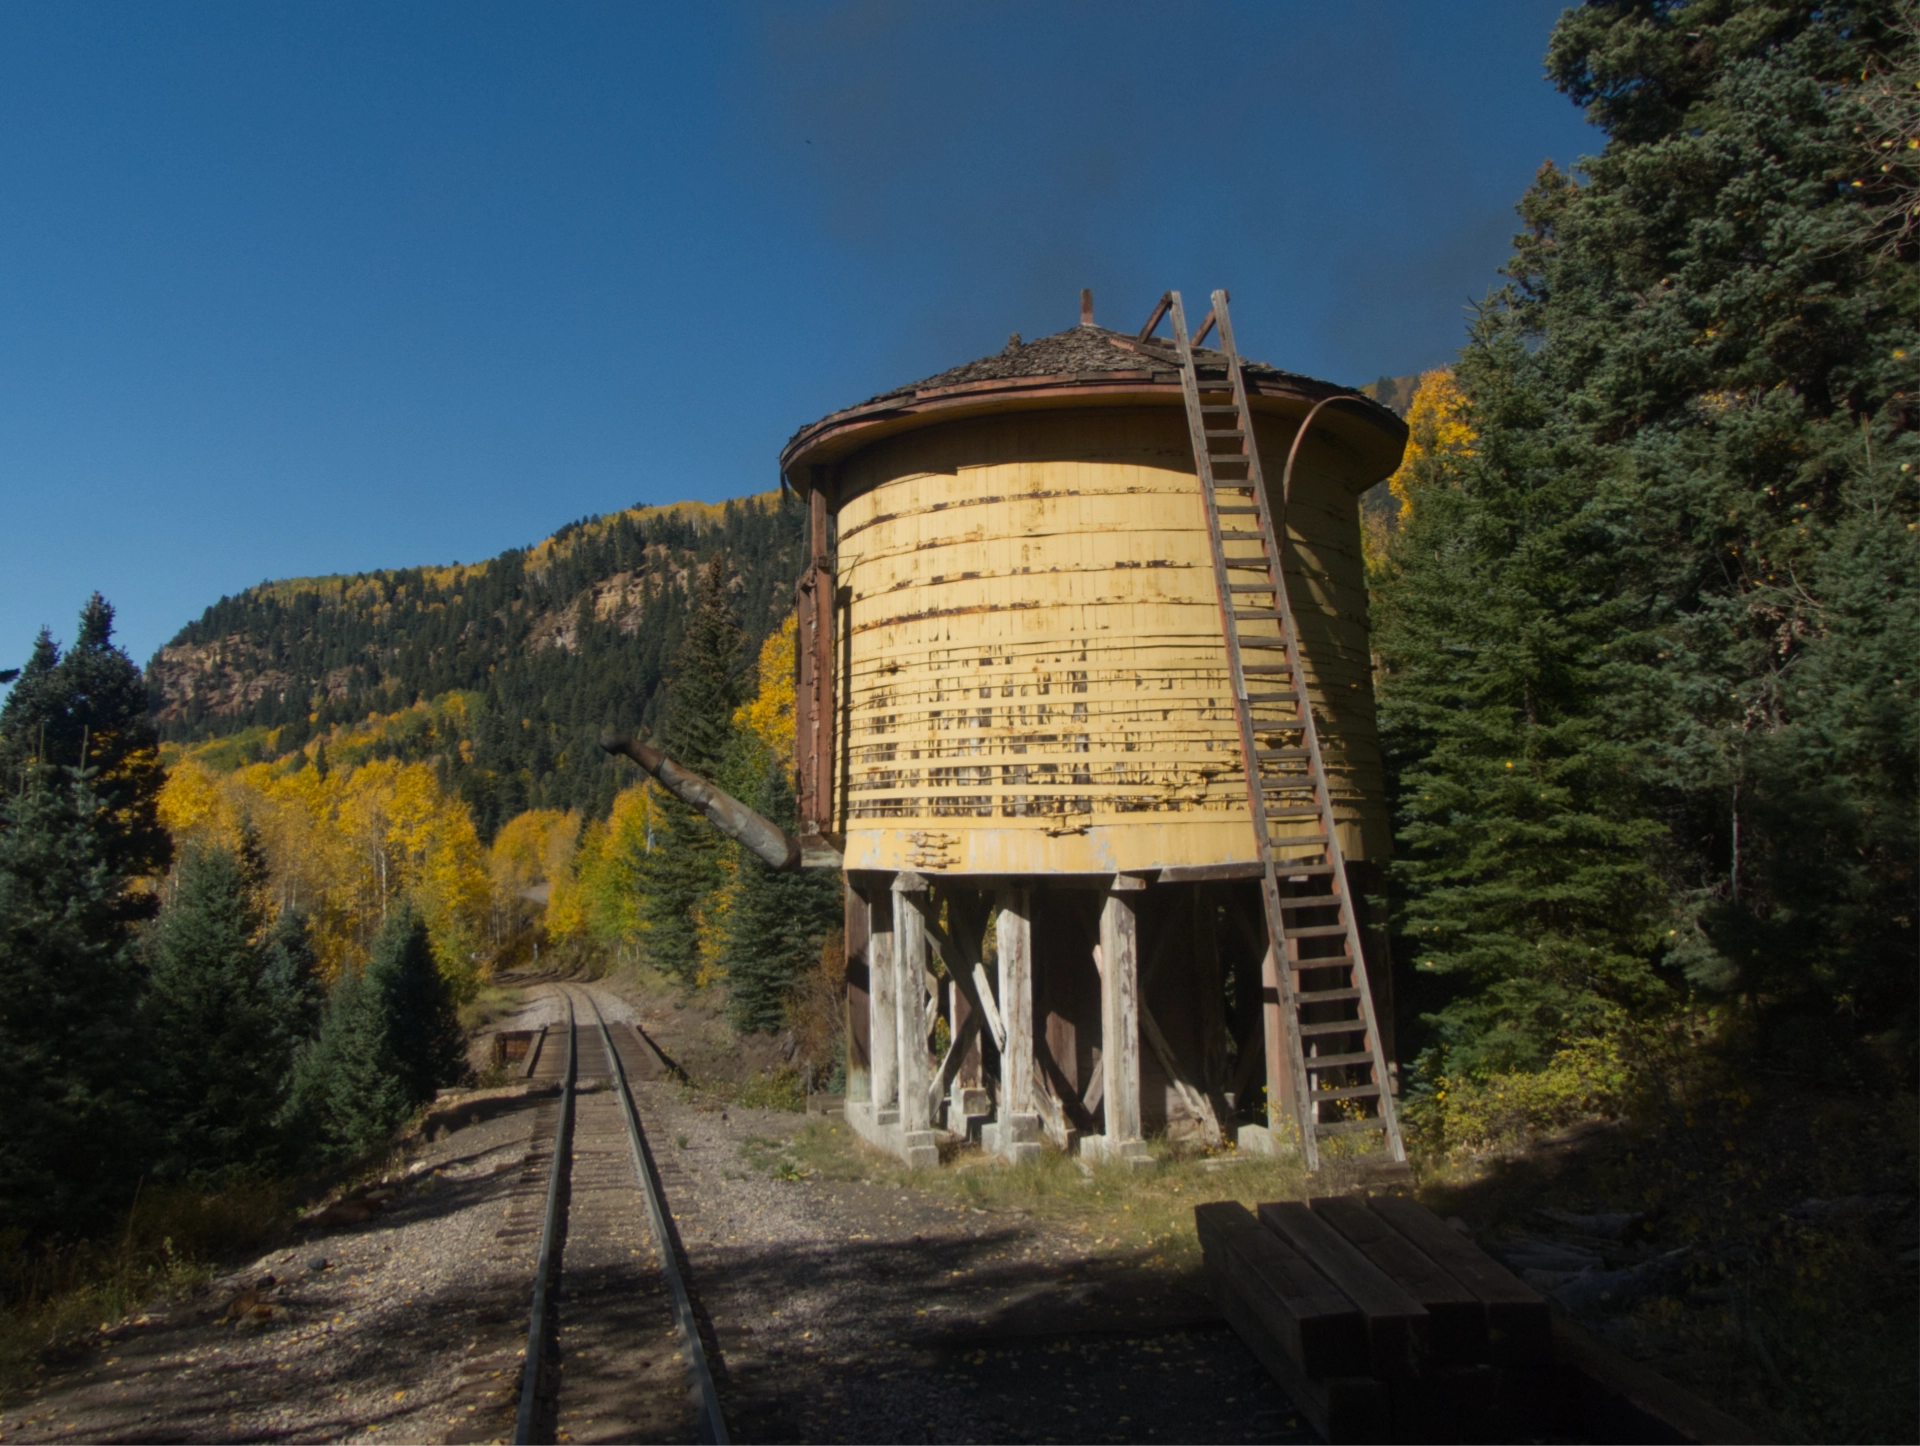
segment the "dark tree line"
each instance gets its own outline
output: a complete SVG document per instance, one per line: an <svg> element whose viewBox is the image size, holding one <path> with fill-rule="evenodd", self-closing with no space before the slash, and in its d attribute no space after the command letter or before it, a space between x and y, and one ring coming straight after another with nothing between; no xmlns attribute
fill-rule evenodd
<svg viewBox="0 0 1920 1446"><path fill-rule="evenodd" d="M1882 243L1874 217L1892 199L1917 204L1914 155L1873 149L1864 96L1920 81L1912 13L1887 2L1757 5L1600 0L1566 12L1552 37L1549 73L1608 136L1582 181L1548 165L1527 194L1507 284L1482 307L1457 369L1476 437L1472 451L1416 491L1374 590L1383 729L1398 797L1398 924L1426 1014L1429 1076L1535 1069L1571 1040L1628 1032L1686 1000L1733 1003L1778 1059L1817 1073L1886 1070L1911 1080L1916 1026L1920 605L1920 295L1913 244Z"/></svg>
<svg viewBox="0 0 1920 1446"><path fill-rule="evenodd" d="M367 1152L467 1066L452 997L434 962L424 924L406 907L391 914L363 971L350 970L330 992L319 981L305 923L293 909L273 909L274 891L255 847L192 849L176 861L156 813L163 776L138 670L111 641L112 609L96 594L82 614L78 639L65 655L43 631L0 716L0 1120L0 1232L81 1234L121 1215L141 1180L191 1184L300 1171Z"/></svg>

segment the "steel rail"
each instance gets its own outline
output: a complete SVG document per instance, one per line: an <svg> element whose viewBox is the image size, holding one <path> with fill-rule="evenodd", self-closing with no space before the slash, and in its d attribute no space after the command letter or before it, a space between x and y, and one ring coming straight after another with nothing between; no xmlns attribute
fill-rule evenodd
<svg viewBox="0 0 1920 1446"><path fill-rule="evenodd" d="M636 1176L642 1191L658 1249L662 1271L669 1283L676 1323L687 1359L692 1397L698 1415L700 1439L712 1446L728 1446L730 1440L685 1282L679 1268L674 1241L659 1185L649 1158L625 1069L595 998L589 990L587 999L594 1012L612 1070L631 1148Z"/></svg>
<svg viewBox="0 0 1920 1446"><path fill-rule="evenodd" d="M545 1352L550 1286L555 1270L561 1224L563 1188L569 1177L577 1056L577 1028L572 997L562 990L568 1012L567 1053L563 1073L560 1118L554 1144L532 1301L522 1383L513 1439L517 1446L532 1442L541 1372Z"/></svg>

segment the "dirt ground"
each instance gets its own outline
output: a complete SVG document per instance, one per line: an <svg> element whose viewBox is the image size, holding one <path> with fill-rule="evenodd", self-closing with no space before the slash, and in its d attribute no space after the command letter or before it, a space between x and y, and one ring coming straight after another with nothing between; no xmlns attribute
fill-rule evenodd
<svg viewBox="0 0 1920 1446"><path fill-rule="evenodd" d="M1150 1259L1039 1213L971 1205L942 1184L917 1184L831 1122L729 1103L727 1092L692 1089L666 1073L634 1085L651 1152L658 1163L728 1423L735 1439L763 1441L1311 1441L1286 1397L1216 1316L1185 1260ZM369 1219L302 1230L193 1297L108 1326L50 1358L44 1378L0 1416L0 1441L477 1441L509 1437L525 1339L527 1302L557 1103L550 1088L519 1084L468 1096L431 1126ZM610 1021L635 1018L673 1061L719 1059L713 1015L646 994L629 1001L597 987ZM567 1369L581 1394L609 1369L610 1342L579 1334L570 1358L563 1283L560 1440L568 1440ZM656 1333L643 1332L648 1371L672 1369ZM505 1029L554 1019L556 1005L537 1000ZM684 1424L665 1421L624 1439L676 1439Z"/></svg>

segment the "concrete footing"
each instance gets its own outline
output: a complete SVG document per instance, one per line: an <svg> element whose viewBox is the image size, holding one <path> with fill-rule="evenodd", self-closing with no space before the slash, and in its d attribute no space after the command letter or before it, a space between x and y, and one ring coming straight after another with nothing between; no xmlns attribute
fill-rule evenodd
<svg viewBox="0 0 1920 1446"><path fill-rule="evenodd" d="M1041 1120L1039 1114L1012 1114L1003 1122L991 1122L981 1125L981 1142L986 1150L1016 1164L1038 1159L1043 1150Z"/></svg>
<svg viewBox="0 0 1920 1446"><path fill-rule="evenodd" d="M1250 1124L1240 1126L1236 1135L1236 1146L1242 1153L1284 1159L1298 1158L1299 1151L1296 1141L1261 1125Z"/></svg>
<svg viewBox="0 0 1920 1446"><path fill-rule="evenodd" d="M869 1143L900 1158L911 1168L935 1167L939 1162L938 1135L932 1130L908 1131L900 1127L899 1112L894 1109L875 1111L870 1102L850 1101L845 1107L845 1118L854 1132Z"/></svg>
<svg viewBox="0 0 1920 1446"><path fill-rule="evenodd" d="M1122 1163L1136 1169L1150 1167L1152 1161L1146 1142L1140 1139L1125 1139L1116 1141L1105 1135L1090 1136L1080 1138L1078 1149L1081 1157L1093 1162Z"/></svg>

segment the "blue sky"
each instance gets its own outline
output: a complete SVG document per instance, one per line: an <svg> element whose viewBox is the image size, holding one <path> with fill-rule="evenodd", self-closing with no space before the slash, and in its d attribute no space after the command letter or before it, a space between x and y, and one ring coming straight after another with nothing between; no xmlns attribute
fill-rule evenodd
<svg viewBox="0 0 1920 1446"><path fill-rule="evenodd" d="M619 506L768 490L782 441L816 415L1077 319L1077 288L1093 286L1100 322L1135 327L1163 288L1231 288L1242 347L1279 365L1351 383L1444 363L1506 252L1514 201L1547 156L1569 165L1600 139L1540 74L1557 3L1164 5L592 4L15 3L0 8L0 663L20 662L42 623L64 640L93 588L117 605L122 643L141 661L210 602L264 578L482 558Z"/></svg>

